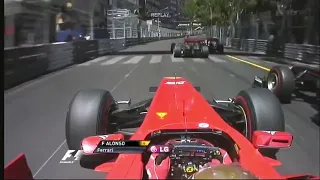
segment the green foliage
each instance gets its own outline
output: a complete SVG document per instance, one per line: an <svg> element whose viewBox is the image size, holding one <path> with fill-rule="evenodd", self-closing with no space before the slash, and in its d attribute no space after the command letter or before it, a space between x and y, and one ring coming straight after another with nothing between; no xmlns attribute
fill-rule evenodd
<svg viewBox="0 0 320 180"><path fill-rule="evenodd" d="M185 5L184 10L185 13L188 14L191 20L199 19L206 25L212 25L216 24L221 25L226 25L231 23L235 21L240 14L245 13L258 13L262 11L266 11L274 6L274 0L189 0L187 4Z"/></svg>

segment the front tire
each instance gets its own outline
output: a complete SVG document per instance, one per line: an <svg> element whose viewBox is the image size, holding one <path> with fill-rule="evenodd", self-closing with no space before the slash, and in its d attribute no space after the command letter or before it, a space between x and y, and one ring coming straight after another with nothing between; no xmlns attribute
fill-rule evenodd
<svg viewBox="0 0 320 180"><path fill-rule="evenodd" d="M110 92L105 90L97 89L81 90L75 95L70 104L66 119L65 132L66 130L66 139L69 150L79 150L82 140L87 137L101 134L105 134L109 133L108 125L109 123L109 115L110 111L116 107L115 102Z"/></svg>
<svg viewBox="0 0 320 180"><path fill-rule="evenodd" d="M218 45L217 48L217 52L221 54L224 53L224 46L222 45Z"/></svg>
<svg viewBox="0 0 320 180"><path fill-rule="evenodd" d="M171 51L169 52L173 53L174 49L176 44L174 43L172 43L171 46Z"/></svg>
<svg viewBox="0 0 320 180"><path fill-rule="evenodd" d="M181 57L181 49L180 45L175 44L175 46L173 54L174 57Z"/></svg>
<svg viewBox="0 0 320 180"><path fill-rule="evenodd" d="M281 66L276 66L272 67L268 74L267 79L267 88L277 96L281 102L286 103L290 103L291 101L292 95L295 89L295 77L293 73L289 68Z"/></svg>
<svg viewBox="0 0 320 180"><path fill-rule="evenodd" d="M245 135L249 141L253 142L252 141L253 132L257 130L268 131L285 131L285 124L284 115L282 109L281 104L277 98L273 93L266 89L258 88L252 88L245 90L241 91L235 98L235 105L237 105L243 113L246 120L246 130ZM259 150L262 154L274 157L279 149L263 149Z"/></svg>
<svg viewBox="0 0 320 180"><path fill-rule="evenodd" d="M202 58L208 58L209 56L209 48L206 46L202 46L202 50L201 55Z"/></svg>

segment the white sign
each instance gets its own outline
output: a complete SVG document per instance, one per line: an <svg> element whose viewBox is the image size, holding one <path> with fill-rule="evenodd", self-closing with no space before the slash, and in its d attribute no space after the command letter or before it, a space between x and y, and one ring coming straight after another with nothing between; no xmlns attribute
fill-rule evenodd
<svg viewBox="0 0 320 180"><path fill-rule="evenodd" d="M152 25L152 20L147 20L147 25Z"/></svg>
<svg viewBox="0 0 320 180"><path fill-rule="evenodd" d="M193 26L201 26L201 23L193 23Z"/></svg>
<svg viewBox="0 0 320 180"><path fill-rule="evenodd" d="M198 124L198 127L201 128L208 128L209 126L209 124L207 123L202 123Z"/></svg>
<svg viewBox="0 0 320 180"><path fill-rule="evenodd" d="M83 151L81 150L68 150L61 160L60 159L60 163L64 163L71 164L78 160L80 160L81 156L83 155Z"/></svg>
<svg viewBox="0 0 320 180"><path fill-rule="evenodd" d="M164 84L171 85L183 85L185 82L186 81L182 81L170 82L169 81Z"/></svg>
<svg viewBox="0 0 320 180"><path fill-rule="evenodd" d="M156 18L161 18L159 17L163 18L167 18L171 17L170 13L151 13L150 16Z"/></svg>
<svg viewBox="0 0 320 180"><path fill-rule="evenodd" d="M190 24L189 23L185 24L179 23L178 26L182 27L186 26L190 26Z"/></svg>

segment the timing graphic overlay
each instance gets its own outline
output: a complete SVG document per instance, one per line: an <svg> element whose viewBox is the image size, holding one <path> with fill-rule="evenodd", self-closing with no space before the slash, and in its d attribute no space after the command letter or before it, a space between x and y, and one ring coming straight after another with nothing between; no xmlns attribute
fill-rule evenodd
<svg viewBox="0 0 320 180"><path fill-rule="evenodd" d="M94 152L92 153L112 153L131 154L135 154L142 153L146 151L148 151L152 153L169 152L170 151L170 147L169 146L157 145L152 145L150 148L150 141L135 141L131 140L127 141L115 140L101 140Z"/></svg>

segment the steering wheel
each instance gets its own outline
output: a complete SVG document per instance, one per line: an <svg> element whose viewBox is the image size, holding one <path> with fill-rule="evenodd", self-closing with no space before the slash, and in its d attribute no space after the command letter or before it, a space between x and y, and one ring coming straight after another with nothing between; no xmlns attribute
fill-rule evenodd
<svg viewBox="0 0 320 180"><path fill-rule="evenodd" d="M219 161L223 165L223 157L220 148L216 147L199 144L185 143L179 144L173 145L168 153L160 153L155 159L155 166L159 166L163 161L169 157L170 161L170 164L168 176L169 179L187 179L193 174L198 171L201 167L210 162L214 159Z"/></svg>

